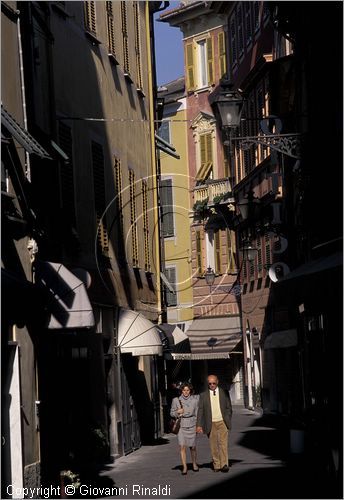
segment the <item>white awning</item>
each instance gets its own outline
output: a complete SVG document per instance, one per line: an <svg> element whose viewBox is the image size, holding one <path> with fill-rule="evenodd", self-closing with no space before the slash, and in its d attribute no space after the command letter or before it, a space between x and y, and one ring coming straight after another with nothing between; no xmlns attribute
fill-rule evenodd
<svg viewBox="0 0 344 500"><path fill-rule="evenodd" d="M241 325L239 316L227 316L227 317L195 319L187 331L191 347L191 353L172 353L174 359L190 359L195 360L218 359L225 359L229 358L230 354L242 339Z"/></svg>
<svg viewBox="0 0 344 500"><path fill-rule="evenodd" d="M43 284L48 292L48 313L50 313L47 329L64 329L87 328L93 327L95 323L92 307L84 283L63 265L59 263L35 260L36 282Z"/></svg>
<svg viewBox="0 0 344 500"><path fill-rule="evenodd" d="M283 348L293 347L297 345L297 329L288 329L290 330L277 331L273 332L268 336L266 338L264 345L264 349Z"/></svg>
<svg viewBox="0 0 344 500"><path fill-rule="evenodd" d="M134 311L121 308L119 313L118 326L118 341L116 347L120 349L121 353L130 353L135 356L144 355L162 355L162 343L155 324L149 320L141 313Z"/></svg>

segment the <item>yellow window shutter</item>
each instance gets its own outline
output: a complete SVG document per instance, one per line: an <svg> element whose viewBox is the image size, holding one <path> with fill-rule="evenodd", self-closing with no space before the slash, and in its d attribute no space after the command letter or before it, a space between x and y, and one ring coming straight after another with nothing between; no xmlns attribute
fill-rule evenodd
<svg viewBox="0 0 344 500"><path fill-rule="evenodd" d="M215 251L215 270L216 274L222 274L222 270L221 251L221 231L219 230L217 231L216 231L214 235Z"/></svg>
<svg viewBox="0 0 344 500"><path fill-rule="evenodd" d="M200 151L201 163L201 167L207 162L207 158L206 139L206 135L201 135L200 138Z"/></svg>
<svg viewBox="0 0 344 500"><path fill-rule="evenodd" d="M186 44L185 48L186 70L186 78L187 90L194 90L195 86L194 77L194 71L193 52L193 42Z"/></svg>
<svg viewBox="0 0 344 500"><path fill-rule="evenodd" d="M210 85L214 84L214 63L213 44L213 40L211 36L209 39L208 37L206 41L207 49L207 55L208 75L208 85Z"/></svg>
<svg viewBox="0 0 344 500"><path fill-rule="evenodd" d="M213 160L212 143L212 137L211 133L209 133L204 136L206 141L206 154L207 162L213 164Z"/></svg>
<svg viewBox="0 0 344 500"><path fill-rule="evenodd" d="M221 32L218 36L219 57L219 65L220 75L219 73L220 79L225 73L226 75L226 46L225 33Z"/></svg>

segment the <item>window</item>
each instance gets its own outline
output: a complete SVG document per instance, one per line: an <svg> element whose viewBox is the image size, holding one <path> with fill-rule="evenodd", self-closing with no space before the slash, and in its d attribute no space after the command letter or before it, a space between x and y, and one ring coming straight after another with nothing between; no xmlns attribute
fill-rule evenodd
<svg viewBox="0 0 344 500"><path fill-rule="evenodd" d="M135 36L135 42L136 64L136 81L138 90L142 90L143 88L142 74L141 51L141 41L140 36L141 38L140 27L139 2L135 1L133 4L134 14Z"/></svg>
<svg viewBox="0 0 344 500"><path fill-rule="evenodd" d="M206 87L214 83L214 68L213 43L212 36L208 38L197 42L198 56L198 66L199 70L198 79L198 87L201 88Z"/></svg>
<svg viewBox="0 0 344 500"><path fill-rule="evenodd" d="M208 178L211 177L213 165L213 156L212 137L212 133L210 132L205 134L200 135L200 167L197 173L196 177L198 181L204 181Z"/></svg>
<svg viewBox="0 0 344 500"><path fill-rule="evenodd" d="M97 230L98 243L102 252L107 253L109 249L108 234L106 226L106 222L105 211L106 207L105 200L105 191L104 168L104 162L103 147L98 143L92 140L91 145L93 172L94 193Z"/></svg>
<svg viewBox="0 0 344 500"><path fill-rule="evenodd" d="M171 142L170 125L170 121L168 120L163 120L160 125L159 129L158 130L158 136L164 140L169 143Z"/></svg>
<svg viewBox="0 0 344 500"><path fill-rule="evenodd" d="M260 1L255 1L253 5L253 13L254 25L254 29L255 33L259 31L260 27Z"/></svg>
<svg viewBox="0 0 344 500"><path fill-rule="evenodd" d="M214 62L213 39L210 35L208 38L205 38L196 42L190 42L185 45L186 84L187 90L190 91L194 90L196 87L200 89L207 87L214 84Z"/></svg>
<svg viewBox="0 0 344 500"><path fill-rule="evenodd" d="M148 211L147 188L147 182L142 179L142 197L143 221L144 243L144 254L145 270L146 272L150 271L150 262L149 239L149 234L148 215Z"/></svg>
<svg viewBox="0 0 344 500"><path fill-rule="evenodd" d="M202 276L204 271L203 262L203 255L202 246L203 234L202 230L198 230L197 232L196 230L196 271L199 276Z"/></svg>
<svg viewBox="0 0 344 500"><path fill-rule="evenodd" d="M94 1L85 1L84 4L85 27L87 31L94 35L96 35L96 8L95 6L96 2Z"/></svg>
<svg viewBox="0 0 344 500"><path fill-rule="evenodd" d="M113 2L111 1L106 1L106 6L107 26L108 48L108 54L113 56L116 57L115 34L114 18L113 13Z"/></svg>
<svg viewBox="0 0 344 500"><path fill-rule="evenodd" d="M227 69L226 60L226 46L225 33L223 32L218 34L218 40L219 60L219 78L223 77L226 73Z"/></svg>
<svg viewBox="0 0 344 500"><path fill-rule="evenodd" d="M173 202L172 183L172 179L163 179L161 182L160 194L161 208L161 219L162 233L163 237L174 237L174 211Z"/></svg>
<svg viewBox="0 0 344 500"><path fill-rule="evenodd" d="M61 148L67 155L69 159L68 163L63 161L60 166L61 197L61 203L64 214L68 219L71 225L75 227L76 223L75 206L74 185L73 162L73 156L72 133L71 128L60 121L58 127L59 144Z"/></svg>
<svg viewBox="0 0 344 500"><path fill-rule="evenodd" d="M230 30L231 50L231 56L232 66L235 66L237 63L237 43L236 30L235 17L233 16L230 22Z"/></svg>
<svg viewBox="0 0 344 500"><path fill-rule="evenodd" d="M252 21L251 6L251 2L244 2L244 11L245 19L246 39L246 44L249 45L252 41Z"/></svg>
<svg viewBox="0 0 344 500"><path fill-rule="evenodd" d="M243 22L243 17L242 6L240 3L237 10L237 25L238 45L239 57L241 57L243 53L244 49L244 36L243 27L244 29Z"/></svg>
<svg viewBox="0 0 344 500"><path fill-rule="evenodd" d="M123 60L124 74L130 77L129 55L128 35L127 24L127 10L126 1L121 1L121 12L122 32L123 54Z"/></svg>
<svg viewBox="0 0 344 500"><path fill-rule="evenodd" d="M174 267L167 267L169 268L165 268L165 274L167 279L175 291L175 293L171 292L168 288L169 287L165 286L166 300L166 304L169 308L177 305L176 281L176 268Z"/></svg>
<svg viewBox="0 0 344 500"><path fill-rule="evenodd" d="M207 86L208 80L207 68L206 47L206 42L207 41L203 40L199 42L198 43L199 65L199 87L203 87Z"/></svg>
<svg viewBox="0 0 344 500"><path fill-rule="evenodd" d="M137 268L139 267L138 252L137 229L136 206L136 191L135 178L135 174L133 170L129 170L129 181L130 203L130 217L132 240L132 265Z"/></svg>

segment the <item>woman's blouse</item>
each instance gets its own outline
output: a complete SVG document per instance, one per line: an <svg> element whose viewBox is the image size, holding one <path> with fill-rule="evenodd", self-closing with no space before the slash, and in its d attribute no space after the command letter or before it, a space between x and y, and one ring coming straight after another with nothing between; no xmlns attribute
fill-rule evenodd
<svg viewBox="0 0 344 500"><path fill-rule="evenodd" d="M177 418L178 416L177 410L181 408L180 401L184 410L181 420L181 427L184 428L191 427L195 427L196 425L197 416L199 400L199 395L191 395L186 399L182 394L181 396L174 398L172 402L170 414L172 417Z"/></svg>

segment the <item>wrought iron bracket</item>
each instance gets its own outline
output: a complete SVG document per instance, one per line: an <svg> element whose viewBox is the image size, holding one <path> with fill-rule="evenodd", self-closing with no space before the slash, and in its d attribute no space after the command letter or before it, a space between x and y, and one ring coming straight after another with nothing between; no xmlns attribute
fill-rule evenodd
<svg viewBox="0 0 344 500"><path fill-rule="evenodd" d="M232 137L231 141L239 141L239 147L243 150L249 149L252 144L261 145L272 149L286 155L296 159L301 159L301 145L300 138L301 134L297 134L275 134L267 135L263 134L258 136L236 137Z"/></svg>

